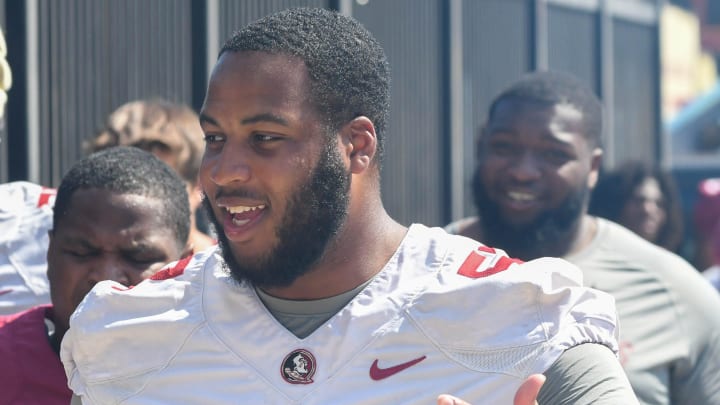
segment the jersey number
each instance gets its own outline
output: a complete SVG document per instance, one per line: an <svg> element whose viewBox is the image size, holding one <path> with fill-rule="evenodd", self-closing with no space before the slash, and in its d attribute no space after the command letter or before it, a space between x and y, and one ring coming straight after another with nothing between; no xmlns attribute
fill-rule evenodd
<svg viewBox="0 0 720 405"><path fill-rule="evenodd" d="M479 246L477 250L470 253L463 263L458 271L458 274L474 279L486 277L503 271L507 269L513 264L518 263L518 264L523 262L517 259L512 259L504 255L500 255L496 253L495 249L485 246Z"/></svg>

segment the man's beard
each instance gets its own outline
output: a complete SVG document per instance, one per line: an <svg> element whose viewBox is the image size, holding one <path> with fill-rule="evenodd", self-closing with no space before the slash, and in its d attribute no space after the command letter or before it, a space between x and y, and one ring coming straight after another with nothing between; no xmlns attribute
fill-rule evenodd
<svg viewBox="0 0 720 405"><path fill-rule="evenodd" d="M207 198L203 198L203 205L217 231L219 245L228 270L236 281L241 282L246 281L255 286L265 288L289 286L299 277L309 272L314 264L320 260L347 216L349 201L350 175L347 171L333 142L328 141L316 166L309 180L290 196L283 219L275 231L278 241L276 246L264 256L249 263L235 257L221 224L216 217Z"/></svg>
<svg viewBox="0 0 720 405"><path fill-rule="evenodd" d="M474 201L479 217L483 240L479 242L504 250L511 256L524 260L531 260L539 257L550 256L559 257L567 253L567 241L583 213L585 203L590 191L588 187L583 187L570 193L558 207L544 212L531 222L524 224L513 224L503 218L501 210L498 204L492 200L484 186L480 174L480 169L476 169L473 178L473 193Z"/></svg>

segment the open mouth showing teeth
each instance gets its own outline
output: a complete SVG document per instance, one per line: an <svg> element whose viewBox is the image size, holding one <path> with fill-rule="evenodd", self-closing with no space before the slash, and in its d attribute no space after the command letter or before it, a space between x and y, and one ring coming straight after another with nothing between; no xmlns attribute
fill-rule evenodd
<svg viewBox="0 0 720 405"><path fill-rule="evenodd" d="M536 197L532 194L520 192L508 192L508 197L513 200L521 202L525 202L532 201L536 200Z"/></svg>
<svg viewBox="0 0 720 405"><path fill-rule="evenodd" d="M236 226L243 226L249 223L253 220L257 218L266 207L266 205L263 204L255 206L240 206L224 207L230 214L232 223Z"/></svg>
<svg viewBox="0 0 720 405"><path fill-rule="evenodd" d="M251 207L245 206L227 207L226 210L232 214L241 214L246 212L250 212L258 210L261 210L265 208L265 205L260 205Z"/></svg>

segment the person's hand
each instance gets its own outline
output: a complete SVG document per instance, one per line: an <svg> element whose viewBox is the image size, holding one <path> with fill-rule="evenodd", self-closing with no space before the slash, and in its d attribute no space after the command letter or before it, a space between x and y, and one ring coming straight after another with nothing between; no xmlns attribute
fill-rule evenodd
<svg viewBox="0 0 720 405"><path fill-rule="evenodd" d="M513 405L537 405L537 398L540 390L546 379L546 377L542 374L533 374L526 379L517 390L515 395Z"/></svg>
<svg viewBox="0 0 720 405"><path fill-rule="evenodd" d="M521 385L516 392L513 403L513 405L537 405L537 396L546 378L543 374L534 374L527 378ZM460 399L446 394L438 396L437 405L471 405L468 403Z"/></svg>

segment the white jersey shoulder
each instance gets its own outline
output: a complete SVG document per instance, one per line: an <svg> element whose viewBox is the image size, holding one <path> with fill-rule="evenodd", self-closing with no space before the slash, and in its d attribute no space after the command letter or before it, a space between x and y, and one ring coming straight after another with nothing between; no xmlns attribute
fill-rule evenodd
<svg viewBox="0 0 720 405"><path fill-rule="evenodd" d="M251 286L236 283L227 275L217 248L168 267L156 276L165 280L148 280L129 290L114 282L99 283L76 310L60 351L72 389L90 403L221 403L264 403L343 404L415 403L433 400L438 393L450 392L471 400L509 402L519 383L529 374L545 371L565 348L586 342L602 343L616 350L613 298L581 286L580 270L559 258L522 263L470 239L445 233L442 229L413 225L389 262L355 298L309 336L300 339L281 326L264 307Z"/></svg>
<svg viewBox="0 0 720 405"><path fill-rule="evenodd" d="M71 317L69 330L63 340L61 356L64 362L68 353L72 350L72 363L87 367L80 372L101 378L114 372L104 368L109 364L124 364L121 373L132 374L162 366L188 335L199 325L203 323L202 298L203 291L202 272L206 264L211 272L216 262L214 248L167 265L150 278L130 288L111 280L100 282L88 293ZM157 356L143 358L149 347ZM79 341L83 343L66 348L65 342ZM102 353L102 361L94 361L93 357ZM122 350L118 350L118 341L122 341ZM146 333L149 324L153 333ZM153 337L155 341L142 337Z"/></svg>
<svg viewBox="0 0 720 405"><path fill-rule="evenodd" d="M46 257L49 240L48 232L52 227L53 206L56 190L28 182L18 181L0 185L0 248L0 314L16 313L37 305L50 303L48 280L46 276Z"/></svg>
<svg viewBox="0 0 720 405"><path fill-rule="evenodd" d="M469 348L483 356L494 351L500 360L492 366L508 367L503 370L491 370L521 375L530 368L541 373L567 348L586 342L602 342L617 353L617 332L614 299L606 293L582 287L582 271L574 265L559 258L543 258L525 262L508 257L504 251L486 246L466 237L448 234L438 228L424 228L427 236L410 245L419 257L412 258L407 256L398 268L409 289L415 288L417 292L407 303L407 313L426 334L458 361L473 361ZM535 364L509 362L508 352L523 356L523 362L534 358Z"/></svg>

